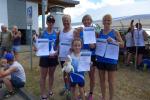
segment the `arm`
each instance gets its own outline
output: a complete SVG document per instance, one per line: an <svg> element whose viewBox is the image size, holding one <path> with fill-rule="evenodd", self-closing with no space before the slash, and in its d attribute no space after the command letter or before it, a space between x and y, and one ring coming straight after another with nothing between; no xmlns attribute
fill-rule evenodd
<svg viewBox="0 0 150 100"><path fill-rule="evenodd" d="M124 48L124 42L121 37L120 33L118 31L114 32L116 33L116 38L118 42L120 47L123 48Z"/></svg>
<svg viewBox="0 0 150 100"><path fill-rule="evenodd" d="M147 41L148 39L148 33L147 35L146 31L143 31L144 40Z"/></svg>
<svg viewBox="0 0 150 100"><path fill-rule="evenodd" d="M59 38L60 32L57 32L57 36L56 43L56 48L57 52L59 48L59 42L60 42Z"/></svg>
<svg viewBox="0 0 150 100"><path fill-rule="evenodd" d="M8 75L9 75L17 70L17 68L15 67L9 67L8 69L4 71L0 71L0 78L2 78Z"/></svg>

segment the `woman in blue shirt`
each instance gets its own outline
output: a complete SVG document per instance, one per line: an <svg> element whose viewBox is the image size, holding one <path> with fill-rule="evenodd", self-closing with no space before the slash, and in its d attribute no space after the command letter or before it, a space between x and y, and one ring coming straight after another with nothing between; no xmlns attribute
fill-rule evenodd
<svg viewBox="0 0 150 100"><path fill-rule="evenodd" d="M46 78L48 73L49 79L49 87L48 85L49 89L48 88L49 92L48 91L49 96L52 96L53 94L52 89L54 78L54 74L56 67L58 64L58 56L57 52L53 54L48 56L44 56L40 57L40 64L39 62L40 70L40 87L41 95L41 99L46 100L47 100L46 85ZM57 33L53 30L53 26L55 22L55 20L53 16L52 15L48 15L50 16L47 16L47 22L46 22L48 27L47 28L43 33L41 36L41 38L45 39L49 39L50 43L49 44L49 50L51 50L52 46L52 42L53 44L54 50L57 51L57 45L56 41L58 37Z"/></svg>
<svg viewBox="0 0 150 100"><path fill-rule="evenodd" d="M100 84L102 95L102 100L106 100L106 78L107 80L106 76L108 76L109 92L109 100L113 100L114 92L114 87L115 73L117 69L117 65L118 61L114 59L111 59L103 57L97 55L97 66L99 73L100 80ZM110 14L106 14L103 18L103 21L104 29L102 29L98 37L98 38L102 39L106 39L108 43L114 42L114 41L118 43L120 47L124 47L124 43L120 35L120 33L111 28L112 20L112 18ZM109 74L107 75L104 74Z"/></svg>

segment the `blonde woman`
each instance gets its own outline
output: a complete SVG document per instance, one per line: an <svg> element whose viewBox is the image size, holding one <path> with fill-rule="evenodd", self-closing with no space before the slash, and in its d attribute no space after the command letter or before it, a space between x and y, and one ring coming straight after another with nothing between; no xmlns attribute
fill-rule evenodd
<svg viewBox="0 0 150 100"><path fill-rule="evenodd" d="M114 89L115 79L115 75L117 68L117 60L107 58L103 57L97 55L97 67L99 72L100 84L102 95L102 99L100 100L106 100L106 82L108 82L109 90L109 100L113 100L114 94ZM101 39L106 39L109 44L111 42L114 41L118 42L120 47L123 47L124 45L124 43L119 33L120 32L118 32L111 28L112 20L112 18L110 14L106 14L105 16L104 14L103 20L104 30L103 28L99 34L98 38ZM106 76L108 77L108 81L106 81Z"/></svg>
<svg viewBox="0 0 150 100"><path fill-rule="evenodd" d="M73 38L73 30L71 26L71 16L66 14L64 15L63 15L62 19L63 25L64 27L62 31L60 31L59 36L59 57L61 64L62 69L63 67L64 62L67 60L67 55L71 53L70 52L71 45ZM67 92L70 91L69 79L68 74L64 72L63 74L64 84L64 88L60 93L60 95L65 95L63 94ZM64 49L63 46L67 46L69 48L64 52L62 52L62 49Z"/></svg>

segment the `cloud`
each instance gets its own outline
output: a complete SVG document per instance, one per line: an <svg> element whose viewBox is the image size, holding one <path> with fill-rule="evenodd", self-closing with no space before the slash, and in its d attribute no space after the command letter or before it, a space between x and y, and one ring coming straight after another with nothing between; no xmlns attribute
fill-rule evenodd
<svg viewBox="0 0 150 100"><path fill-rule="evenodd" d="M80 4L78 6L77 4L75 8L66 8L64 11L65 14L70 14L72 18L73 19L80 16L84 13L90 9L94 9L92 10L100 8L103 6L101 3L95 3L91 2L88 0L80 0Z"/></svg>
<svg viewBox="0 0 150 100"><path fill-rule="evenodd" d="M132 15L139 14L143 14L150 13L150 11L149 4L150 0L102 0L99 2L91 2L92 0L91 1L87 0L80 0L80 4L73 8L66 8L64 11L64 13L70 14L72 18L72 22L80 22L82 18L82 16L86 14L90 14L93 18L95 20L102 18L103 15L107 13L113 14L111 15L114 17L118 17Z"/></svg>

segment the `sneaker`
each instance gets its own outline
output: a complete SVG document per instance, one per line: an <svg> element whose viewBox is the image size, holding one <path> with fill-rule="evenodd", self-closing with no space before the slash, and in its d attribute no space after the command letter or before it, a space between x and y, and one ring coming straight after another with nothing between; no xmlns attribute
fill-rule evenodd
<svg viewBox="0 0 150 100"><path fill-rule="evenodd" d="M68 89L62 89L64 90L60 91L59 95L62 96L66 94L67 90Z"/></svg>
<svg viewBox="0 0 150 100"><path fill-rule="evenodd" d="M40 96L40 100L48 100L48 97L46 96Z"/></svg>
<svg viewBox="0 0 150 100"><path fill-rule="evenodd" d="M9 92L11 91L7 91L4 96L4 98L8 98L14 95L16 93L13 91Z"/></svg>
<svg viewBox="0 0 150 100"><path fill-rule="evenodd" d="M71 92L67 90L66 93L66 100L71 100Z"/></svg>
<svg viewBox="0 0 150 100"><path fill-rule="evenodd" d="M90 94L89 93L88 100L94 100L93 97L93 96L94 95Z"/></svg>
<svg viewBox="0 0 150 100"><path fill-rule="evenodd" d="M49 92L49 96L52 97L54 96L54 94L51 90L51 92Z"/></svg>

